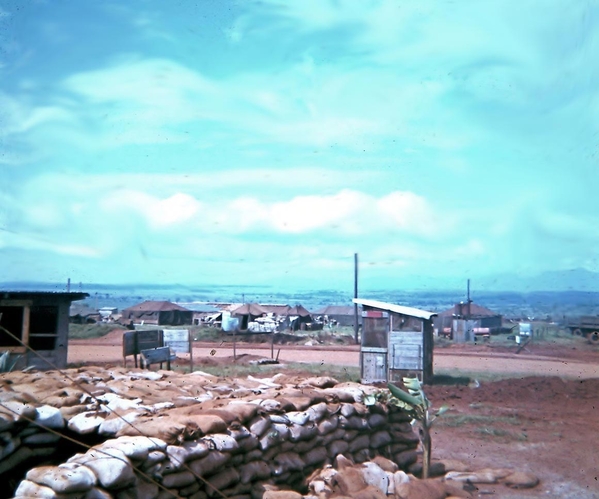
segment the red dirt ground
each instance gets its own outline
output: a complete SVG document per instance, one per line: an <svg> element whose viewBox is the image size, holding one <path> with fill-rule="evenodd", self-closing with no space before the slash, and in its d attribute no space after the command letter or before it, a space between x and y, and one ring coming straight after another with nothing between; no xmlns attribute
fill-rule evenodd
<svg viewBox="0 0 599 499"><path fill-rule="evenodd" d="M429 386L426 391L435 408L448 404L450 411L436 421L433 427L433 458L458 459L478 469L486 467L506 467L532 472L542 480L535 489L521 491L509 489L503 485L480 485L477 497L508 498L512 499L537 497L590 499L599 497L599 351L596 345L588 345L582 340L578 343L557 344L539 343L516 355L513 349L481 345L453 346L435 350L435 371L447 373L486 373L486 380L491 373L516 374L520 377L501 381L472 383L468 386ZM72 340L69 346L69 363L121 364L121 332L116 331L102 338L90 340ZM275 346L275 356L280 347L279 360L353 366L358 366L358 351L356 347ZM229 365L233 362L231 344L195 343L193 356L200 364ZM240 363L253 358L270 357L270 345L240 344L236 347Z"/></svg>

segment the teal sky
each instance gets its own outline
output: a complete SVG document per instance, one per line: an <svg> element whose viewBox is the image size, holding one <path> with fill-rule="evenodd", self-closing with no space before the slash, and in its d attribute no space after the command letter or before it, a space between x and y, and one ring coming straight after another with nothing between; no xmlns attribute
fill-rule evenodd
<svg viewBox="0 0 599 499"><path fill-rule="evenodd" d="M354 251L360 253L362 283L373 288L409 287L421 277L438 277L439 285L505 273L520 275L577 268L598 271L599 227L599 3L583 1L368 1L364 0L156 1L0 0L0 281L143 282L197 284L261 284L331 288L351 286Z"/></svg>

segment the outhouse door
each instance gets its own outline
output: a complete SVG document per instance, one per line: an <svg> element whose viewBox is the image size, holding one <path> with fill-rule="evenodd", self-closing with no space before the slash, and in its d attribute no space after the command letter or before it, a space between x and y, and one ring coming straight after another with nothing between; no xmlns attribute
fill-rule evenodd
<svg viewBox="0 0 599 499"><path fill-rule="evenodd" d="M362 381L366 383L383 382L388 381L388 345L389 323L389 313L382 311L362 311L362 321L363 327L360 360Z"/></svg>

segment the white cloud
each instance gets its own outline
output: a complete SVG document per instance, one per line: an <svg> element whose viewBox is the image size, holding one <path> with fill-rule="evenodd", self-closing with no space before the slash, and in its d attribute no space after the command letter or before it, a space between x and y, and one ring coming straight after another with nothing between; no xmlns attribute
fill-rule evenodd
<svg viewBox="0 0 599 499"><path fill-rule="evenodd" d="M211 137L210 124L224 125L222 140L282 144L308 145L320 147L340 144L357 150L370 140L397 134L410 134L411 141L428 141L428 146L455 147L468 141L457 129L444 133L430 126L423 132L420 123L448 87L446 82L413 82L390 71L371 68L348 69L342 72L333 65L322 65L307 72L305 63L297 63L278 73L276 78L267 73L245 73L217 81L178 63L163 59L129 59L98 70L72 75L64 81L64 87L80 100L77 111L82 117L87 116L103 131L105 138L102 143L110 147L128 143L139 144L197 140ZM192 130L189 134L182 133L181 128Z"/></svg>
<svg viewBox="0 0 599 499"><path fill-rule="evenodd" d="M93 247L80 244L71 244L63 242L58 242L43 238L35 234L2 230L0 229L0 249L15 248L26 251L31 250L40 250L52 254L89 258L96 258L101 256L99 251Z"/></svg>
<svg viewBox="0 0 599 499"><path fill-rule="evenodd" d="M166 198L162 198L131 189L127 189L101 196L99 206L104 212L122 217L132 214L140 215L152 230L158 231L175 226L207 234L248 234L256 231L285 234L307 234L324 230L333 230L336 235L345 237L371 233L405 232L420 235L434 236L437 225L433 209L425 199L412 193L396 192L380 199L358 191L344 190L332 195L295 196L287 201L265 201L256 197L248 196L221 201L217 207L187 194L178 193Z"/></svg>
<svg viewBox="0 0 599 499"><path fill-rule="evenodd" d="M50 123L71 122L73 118L69 111L58 106L37 106L27 103L25 99L19 99L0 91L0 115L2 118L2 127L0 127L0 136L9 137L31 131L34 128L44 124Z"/></svg>
<svg viewBox="0 0 599 499"><path fill-rule="evenodd" d="M100 207L106 212L112 214L134 212L141 214L146 220L152 229L159 229L188 222L201 210L203 204L188 194L178 193L167 198L161 199L136 190L129 189L120 191L108 195L100 199Z"/></svg>

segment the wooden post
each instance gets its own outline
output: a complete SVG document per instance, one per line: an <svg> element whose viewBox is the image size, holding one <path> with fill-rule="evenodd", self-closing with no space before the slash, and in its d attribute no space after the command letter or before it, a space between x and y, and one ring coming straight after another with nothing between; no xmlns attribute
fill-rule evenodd
<svg viewBox="0 0 599 499"><path fill-rule="evenodd" d="M236 336L237 328L236 326L233 332L233 347L234 361L236 361Z"/></svg>
<svg viewBox="0 0 599 499"><path fill-rule="evenodd" d="M274 330L271 334L271 359L274 359Z"/></svg>
<svg viewBox="0 0 599 499"><path fill-rule="evenodd" d="M190 329L189 331L189 343L190 363L190 373L192 373L194 369L193 362L193 335Z"/></svg>
<svg viewBox="0 0 599 499"><path fill-rule="evenodd" d="M354 255L354 298L357 299L358 297L358 255L356 252ZM359 335L358 311L358 304L354 302L354 336L355 344L359 343L358 333Z"/></svg>

